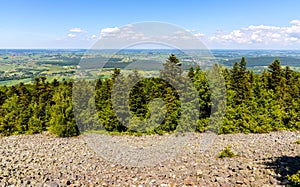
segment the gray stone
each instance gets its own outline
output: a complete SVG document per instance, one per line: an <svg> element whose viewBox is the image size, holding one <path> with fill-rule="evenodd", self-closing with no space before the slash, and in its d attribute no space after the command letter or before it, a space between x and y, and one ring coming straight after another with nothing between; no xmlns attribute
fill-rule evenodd
<svg viewBox="0 0 300 187"><path fill-rule="evenodd" d="M59 187L59 186L56 182L52 182L50 185L50 187Z"/></svg>
<svg viewBox="0 0 300 187"><path fill-rule="evenodd" d="M236 184L243 184L245 182L238 180L237 179Z"/></svg>
<svg viewBox="0 0 300 187"><path fill-rule="evenodd" d="M254 177L250 177L249 180L250 182L254 182L255 180L255 178Z"/></svg>
<svg viewBox="0 0 300 187"><path fill-rule="evenodd" d="M198 147L203 134L195 134L187 144L183 151L179 150L176 158L168 159L161 163L150 167L134 167L127 165L126 159L132 159L127 157L119 158L125 162L121 163L115 163L97 155L88 145L82 136L71 138L57 138L50 135L41 134L3 137L0 138L0 148L0 185L9 186L8 180L18 186L26 186L26 182L30 181L29 186L67 186L67 181L70 186L91 186L89 185L100 186L103 184L109 186L131 186L129 185L158 186L161 184L182 186L194 184L200 186L240 186L262 186L265 184L272 186L277 185L276 177L285 177L287 173L278 174L272 169L268 168L265 163L274 162L284 154L294 157L300 154L299 146L291 143L300 138L300 132L293 132L283 131L282 133L274 132L266 134L241 134L219 135L209 149L203 153ZM131 146L137 146L141 145L146 149L148 145L154 146L156 142L159 142L170 135L159 136L155 135L137 137L127 136L113 136L115 142L121 142ZM241 153L242 156L226 159L215 159L216 155L229 144L236 153ZM293 159L286 158L279 161L282 171L285 171L287 164L291 165ZM286 180L282 182L287 184L290 183ZM276 145L273 139L277 140ZM279 182L278 185L284 185Z"/></svg>

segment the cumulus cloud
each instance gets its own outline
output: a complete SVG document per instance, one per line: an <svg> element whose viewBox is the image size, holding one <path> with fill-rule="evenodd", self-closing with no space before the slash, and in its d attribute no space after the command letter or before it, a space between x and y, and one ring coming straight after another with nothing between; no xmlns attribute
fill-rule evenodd
<svg viewBox="0 0 300 187"><path fill-rule="evenodd" d="M113 33L118 32L121 30L117 27L112 27L114 28L107 28L101 29L101 33Z"/></svg>
<svg viewBox="0 0 300 187"><path fill-rule="evenodd" d="M81 33L87 32L83 30L83 29L75 27L76 28L73 28L69 29L70 32Z"/></svg>
<svg viewBox="0 0 300 187"><path fill-rule="evenodd" d="M194 34L195 37L200 38L206 36L202 33L198 33Z"/></svg>
<svg viewBox="0 0 300 187"><path fill-rule="evenodd" d="M71 33L70 32L67 36L70 38L72 38L76 37L76 35Z"/></svg>
<svg viewBox="0 0 300 187"><path fill-rule="evenodd" d="M252 25L239 29L234 30L228 33L220 32L217 33L213 36L209 38L212 41L223 43L232 44L268 44L266 45L276 44L289 45L300 44L300 20L293 20L290 22L290 26L284 27L264 25Z"/></svg>
<svg viewBox="0 0 300 187"><path fill-rule="evenodd" d="M135 29L134 28L132 25L128 25L121 28L115 27L109 28L105 28L101 29L100 34L100 39L106 39L115 40L113 39L120 40L130 40L141 41L149 39L150 38L145 37L144 33L141 32Z"/></svg>
<svg viewBox="0 0 300 187"><path fill-rule="evenodd" d="M114 27L110 28L105 28L101 29L100 33L100 37L110 36L114 35L120 31L121 30L117 27Z"/></svg>
<svg viewBox="0 0 300 187"><path fill-rule="evenodd" d="M204 34L200 33L195 30L186 30L180 29L168 30L165 25L161 27L163 28L157 27L154 22L152 25L146 24L144 27L131 25L127 25L123 27L110 27L101 29L100 32L99 39L103 39L120 42L120 43L123 41L142 42L163 41L167 42L168 41L179 41L177 42L184 41L191 41L195 39L196 38L203 38Z"/></svg>
<svg viewBox="0 0 300 187"><path fill-rule="evenodd" d="M64 37L59 40L81 41L85 41L89 42L97 40L100 37L93 34L89 34L86 30L76 27L69 29L69 33Z"/></svg>
<svg viewBox="0 0 300 187"><path fill-rule="evenodd" d="M292 20L290 23L290 24L295 25L300 25L300 20Z"/></svg>
<svg viewBox="0 0 300 187"><path fill-rule="evenodd" d="M100 37L92 34L90 34L86 31L80 28L75 27L68 30L69 31L66 35L56 39L58 41L63 41L64 45L63 43L64 46L70 45L71 46L73 45L78 47L79 46L83 46L80 48L84 48L88 47L93 44L93 43Z"/></svg>

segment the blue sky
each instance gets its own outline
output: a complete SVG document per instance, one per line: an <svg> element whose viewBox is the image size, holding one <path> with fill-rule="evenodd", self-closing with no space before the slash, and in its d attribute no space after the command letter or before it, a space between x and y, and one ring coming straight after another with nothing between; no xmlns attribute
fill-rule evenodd
<svg viewBox="0 0 300 187"><path fill-rule="evenodd" d="M296 0L264 0L266 1L250 0L246 1L240 0L211 0L179 1L171 0L131 1L127 0L119 1L102 1L98 0L92 1L86 0L84 1L42 0L31 1L12 0L1 2L0 21L0 48L89 48L100 36L102 31L108 28L118 28L131 23L147 21L160 21L175 24L191 31L210 48L263 49L300 49L300 1Z"/></svg>

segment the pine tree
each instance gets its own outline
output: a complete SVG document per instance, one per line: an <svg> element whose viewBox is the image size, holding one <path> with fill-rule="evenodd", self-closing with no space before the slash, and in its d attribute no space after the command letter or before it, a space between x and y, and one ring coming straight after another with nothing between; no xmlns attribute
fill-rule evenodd
<svg viewBox="0 0 300 187"><path fill-rule="evenodd" d="M188 73L188 77L193 81L194 80L195 72L194 68L195 67L191 66Z"/></svg>
<svg viewBox="0 0 300 187"><path fill-rule="evenodd" d="M176 83L177 77L181 75L182 71L181 65L182 65L179 61L179 59L173 54L171 54L167 60L166 60L164 64L163 62L164 70L161 71L160 76L162 78L167 81L168 81L172 84L175 80Z"/></svg>
<svg viewBox="0 0 300 187"><path fill-rule="evenodd" d="M271 63L268 67L268 71L270 74L270 76L268 80L268 84L269 88L275 91L275 90L278 85L282 80L283 76L283 71L281 66L280 63L279 59L275 59L273 63Z"/></svg>
<svg viewBox="0 0 300 187"><path fill-rule="evenodd" d="M31 94L24 84L21 82L18 87L19 106L20 113L19 114L18 123L16 124L17 128L20 133L25 133L29 128L29 120L32 114L32 112L29 106L31 102Z"/></svg>
<svg viewBox="0 0 300 187"><path fill-rule="evenodd" d="M53 97L54 104L51 109L51 113L49 122L50 130L56 135L61 137L74 136L78 135L79 134L79 130L77 125L75 119L73 111L71 96L71 92L72 93L70 88L64 86L60 86L58 90L55 93Z"/></svg>
<svg viewBox="0 0 300 187"><path fill-rule="evenodd" d="M42 125L42 122L39 116L40 116L38 112L39 110L39 108L38 103L34 102L32 102L29 106L29 110L31 114L31 116L28 121L27 123L28 125L28 133L32 134L37 133L39 133L45 130Z"/></svg>
<svg viewBox="0 0 300 187"><path fill-rule="evenodd" d="M251 73L247 70L246 65L247 63L244 57L243 56L241 60L239 63L237 62L236 61L231 71L231 87L230 87L235 93L235 104L240 104L244 102L248 101L251 95L252 80L251 76L252 77Z"/></svg>
<svg viewBox="0 0 300 187"><path fill-rule="evenodd" d="M6 98L6 94L2 91L0 89L0 106L4 103Z"/></svg>
<svg viewBox="0 0 300 187"><path fill-rule="evenodd" d="M18 125L19 106L18 101L18 97L15 93L14 95L5 100L4 104L1 107L1 115L2 117L0 119L0 133L6 135L10 135L17 132L18 133L16 126L17 123Z"/></svg>

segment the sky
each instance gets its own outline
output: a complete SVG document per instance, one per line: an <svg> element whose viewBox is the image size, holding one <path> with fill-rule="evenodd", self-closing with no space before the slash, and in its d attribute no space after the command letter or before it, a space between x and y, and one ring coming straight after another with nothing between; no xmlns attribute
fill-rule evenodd
<svg viewBox="0 0 300 187"><path fill-rule="evenodd" d="M0 22L0 48L89 48L106 33L114 32L125 25L139 22L150 21L156 21L174 24L190 32L205 44L210 49L300 49L300 0L295 0L213 0L196 0L192 1L160 0L143 1L139 0L124 0L116 1L86 0L82 1L76 0L71 1L65 0L29 0L25 1L21 0L1 1Z"/></svg>

